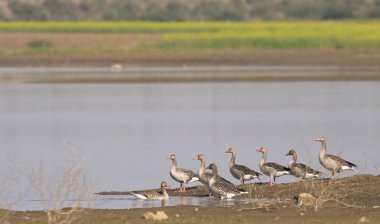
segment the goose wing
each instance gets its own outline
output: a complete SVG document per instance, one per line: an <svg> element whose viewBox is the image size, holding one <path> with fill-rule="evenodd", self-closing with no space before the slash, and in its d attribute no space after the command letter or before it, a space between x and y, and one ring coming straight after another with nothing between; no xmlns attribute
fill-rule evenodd
<svg viewBox="0 0 380 224"><path fill-rule="evenodd" d="M348 161L345 160L337 156L328 154L329 155L325 155L329 158L340 164L342 166L346 166L350 168L357 168L357 165Z"/></svg>
<svg viewBox="0 0 380 224"><path fill-rule="evenodd" d="M135 196L137 198L147 200L145 199L150 199L156 197L162 196L163 195L158 192L152 191L147 191L143 192L131 192L131 194Z"/></svg>
<svg viewBox="0 0 380 224"><path fill-rule="evenodd" d="M247 175L251 175L256 176L263 175L260 173L255 171L250 169L250 168L247 167L242 165L237 165L236 163L233 168L238 172L242 174L242 176Z"/></svg>
<svg viewBox="0 0 380 224"><path fill-rule="evenodd" d="M314 169L313 169L310 167L304 164L300 163L296 163L292 166L299 168L297 169L301 169L304 172L310 174L320 175L323 174L323 173Z"/></svg>
<svg viewBox="0 0 380 224"><path fill-rule="evenodd" d="M187 169L181 168L177 168L177 171L182 173L190 177L191 178L198 176L192 171Z"/></svg>
<svg viewBox="0 0 380 224"><path fill-rule="evenodd" d="M271 168L278 171L289 171L290 173L290 169L286 167L276 163L270 162L268 163L264 163L264 166Z"/></svg>

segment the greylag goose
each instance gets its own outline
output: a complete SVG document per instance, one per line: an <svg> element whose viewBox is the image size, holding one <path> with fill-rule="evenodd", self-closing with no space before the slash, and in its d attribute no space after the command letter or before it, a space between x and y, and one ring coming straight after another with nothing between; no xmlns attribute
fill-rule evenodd
<svg viewBox="0 0 380 224"><path fill-rule="evenodd" d="M218 174L217 168L215 164L211 163L207 168L212 170L212 176L209 182L209 188L212 194L216 197L220 197L221 199L228 198L228 199L244 194L248 194L248 192L246 192L240 189L233 185L221 180L222 179L217 178Z"/></svg>
<svg viewBox="0 0 380 224"><path fill-rule="evenodd" d="M296 177L304 180L309 179L313 179L321 177L323 174L322 172L315 170L310 167L306 165L301 163L297 163L297 155L296 151L292 149L285 155L288 156L292 156L292 160L289 162L288 167L289 168L291 169L292 174Z"/></svg>
<svg viewBox="0 0 380 224"><path fill-rule="evenodd" d="M321 150L319 154L319 160L322 166L328 170L332 171L332 180L336 180L336 173L339 173L346 170L352 170L356 172L358 172L354 169L358 166L354 164L334 155L327 154L326 142L326 138L324 136L320 136L320 137L313 139L316 141L320 141L322 144Z"/></svg>
<svg viewBox="0 0 380 224"><path fill-rule="evenodd" d="M265 147L261 147L256 150L257 151L262 153L262 157L259 164L260 169L264 175L270 176L271 180L270 181L270 186L272 186L275 182L276 177L277 177L285 175L289 175L291 174L291 170L288 168L283 166L276 163L270 162L266 162L267 156L267 150Z"/></svg>
<svg viewBox="0 0 380 224"><path fill-rule="evenodd" d="M173 154L172 154L166 158L172 160L172 165L170 171L170 176L175 180L180 183L179 193L180 192L184 192L186 191L185 186L185 184L195 181L198 181L199 179L193 171L186 169L177 167L176 156Z"/></svg>
<svg viewBox="0 0 380 224"><path fill-rule="evenodd" d="M130 193L136 197L136 198L141 199L148 200L146 199L159 200L165 200L169 198L169 195L167 194L166 187L170 187L169 183L162 181L160 187L161 185L161 191L159 192L155 191L137 192L132 192Z"/></svg>
<svg viewBox="0 0 380 224"><path fill-rule="evenodd" d="M209 182L212 177L212 173L207 173L206 170L206 166L205 157L203 154L199 154L193 159L195 160L199 160L201 161L201 165L198 171L198 173L199 181L206 186L210 185L209 184ZM218 175L217 178L222 180L223 181L227 182L230 184L234 184L223 178Z"/></svg>
<svg viewBox="0 0 380 224"><path fill-rule="evenodd" d="M241 181L241 184L244 184L244 181L248 181L253 179L258 180L259 180L259 175L263 175L262 174L251 169L245 166L236 164L235 162L236 160L236 149L234 148L230 148L224 153L231 153L231 158L229 166L230 172L234 178L235 178Z"/></svg>

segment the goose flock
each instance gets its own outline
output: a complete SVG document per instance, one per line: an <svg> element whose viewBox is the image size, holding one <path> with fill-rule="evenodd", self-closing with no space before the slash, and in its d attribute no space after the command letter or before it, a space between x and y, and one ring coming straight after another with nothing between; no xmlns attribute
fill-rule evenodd
<svg viewBox="0 0 380 224"><path fill-rule="evenodd" d="M263 154L259 164L261 173L251 169L246 166L236 164L236 148L230 148L224 153L231 153L231 158L229 168L231 175L242 183L243 185L245 181L256 180L260 180L260 176L265 175L270 178L269 186L275 184L276 178L285 175L292 175L302 180L316 179L322 177L323 173L308 166L301 163L297 163L297 154L294 149L290 150L285 156L293 156L287 167L273 162L267 162L267 147L260 147L255 150ZM213 162L206 167L205 156L202 154L197 155L193 160L199 160L201 164L197 174L190 170L177 167L176 155L172 154L166 158L173 161L170 171L170 177L181 184L178 192L186 192L186 184L191 182L198 181L207 186L210 193L215 197L223 199L227 199L234 198L240 195L249 193L239 188L229 181L218 175L218 168ZM351 170L356 172L357 165L341 158L335 155L327 154L326 141L326 137L321 136L313 140L321 142L322 146L319 155L319 161L324 168L332 172L331 180L336 180L336 174L346 170ZM162 191L131 192L135 197L141 199L148 199L165 200L170 198L165 189L170 186L168 182L162 181L160 186ZM212 171L206 173L206 168Z"/></svg>

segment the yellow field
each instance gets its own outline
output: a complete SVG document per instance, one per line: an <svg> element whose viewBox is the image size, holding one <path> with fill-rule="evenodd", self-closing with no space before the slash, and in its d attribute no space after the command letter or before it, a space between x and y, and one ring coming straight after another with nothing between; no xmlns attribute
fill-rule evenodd
<svg viewBox="0 0 380 224"><path fill-rule="evenodd" d="M243 22L239 23L233 22L0 22L0 32L34 32L55 33L59 32L80 33L115 33L128 34L130 33L147 35L154 34L159 36L159 41L152 43L142 43L133 47L137 49L190 49L253 48L276 49L307 48L330 48L361 49L380 48L380 21L373 21L313 22Z"/></svg>

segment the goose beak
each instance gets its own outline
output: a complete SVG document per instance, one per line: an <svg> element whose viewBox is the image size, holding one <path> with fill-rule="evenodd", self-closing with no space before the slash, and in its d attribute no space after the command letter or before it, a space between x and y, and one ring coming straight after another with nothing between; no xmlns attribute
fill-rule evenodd
<svg viewBox="0 0 380 224"><path fill-rule="evenodd" d="M199 160L199 157L197 156L192 159L194 160Z"/></svg>
<svg viewBox="0 0 380 224"><path fill-rule="evenodd" d="M165 157L166 159L170 160L171 159L170 156Z"/></svg>
<svg viewBox="0 0 380 224"><path fill-rule="evenodd" d="M228 150L226 151L225 152L225 153L229 153L229 150Z"/></svg>
<svg viewBox="0 0 380 224"><path fill-rule="evenodd" d="M257 152L261 152L261 148L257 148L256 150Z"/></svg>
<svg viewBox="0 0 380 224"><path fill-rule="evenodd" d="M313 139L315 140L313 141L320 141L320 138L318 137Z"/></svg>
<svg viewBox="0 0 380 224"><path fill-rule="evenodd" d="M290 154L288 153L284 156L290 156Z"/></svg>

